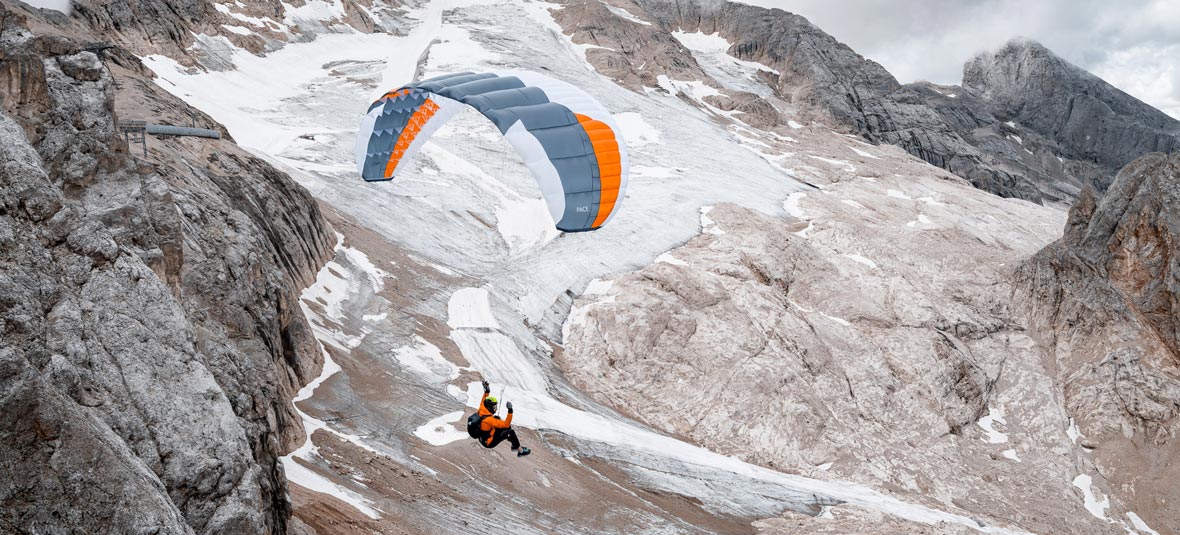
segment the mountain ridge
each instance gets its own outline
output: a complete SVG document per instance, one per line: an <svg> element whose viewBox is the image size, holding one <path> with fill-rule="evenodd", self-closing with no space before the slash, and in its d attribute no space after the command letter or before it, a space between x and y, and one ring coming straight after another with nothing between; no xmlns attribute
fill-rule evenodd
<svg viewBox="0 0 1180 535"><path fill-rule="evenodd" d="M614 3L648 13L664 30L693 31L724 36L731 44L728 53L740 59L761 62L781 72L774 84L777 94L789 103L799 103L827 117L834 126L845 127L875 143L894 144L932 164L947 169L992 193L1039 202L1071 203L1086 185L1104 192L1118 168L1144 153L1180 149L1180 123L1079 68L1062 69L1069 64L1038 44L1034 49L1043 53L1030 65L1012 61L1012 50L1025 40L1017 38L997 52L996 70L991 77L984 76L987 52L966 61L963 86L952 86L952 94L929 89L934 85L924 82L901 84L882 66L862 56L800 16L775 8L766 8L731 2L706 2L698 0L618 0ZM1063 132L1047 119L1016 114L1013 106L1057 110L1058 93L1038 94L1012 84L1026 81L1017 74L1054 68L1055 82L1071 101L1094 103L1080 113L1052 112L1071 129ZM1103 127L1104 120L1131 115L1116 128ZM596 37L567 25L574 36L597 42ZM614 13L598 17L615 17L619 26L635 26ZM1098 99L1083 98L1092 90L1102 93ZM1137 125L1140 117L1150 120L1146 127Z"/></svg>

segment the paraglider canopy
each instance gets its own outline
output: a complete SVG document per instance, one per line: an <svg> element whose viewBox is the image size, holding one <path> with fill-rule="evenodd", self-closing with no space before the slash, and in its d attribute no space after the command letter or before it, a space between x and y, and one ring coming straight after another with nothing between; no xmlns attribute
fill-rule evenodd
<svg viewBox="0 0 1180 535"><path fill-rule="evenodd" d="M521 157L538 184L557 228L567 233L594 230L606 224L617 212L627 184L628 162L621 132L609 112L588 94L571 84L533 72L489 73L462 72L422 80L385 93L371 105L358 131L355 163L365 181L390 181L421 148L427 139L453 116L467 107L474 108L491 121Z"/></svg>

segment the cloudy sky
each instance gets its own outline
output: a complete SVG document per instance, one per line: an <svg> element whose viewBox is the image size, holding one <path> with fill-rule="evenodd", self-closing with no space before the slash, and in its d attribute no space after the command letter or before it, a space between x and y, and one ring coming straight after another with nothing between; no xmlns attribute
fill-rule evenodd
<svg viewBox="0 0 1180 535"><path fill-rule="evenodd" d="M1180 0L737 0L747 3L781 8L804 16L866 57L881 63L902 82L924 80L947 84L960 83L963 63L980 51L996 49L1013 36L1034 38L1066 59L1094 73L1123 90L1180 119Z"/></svg>

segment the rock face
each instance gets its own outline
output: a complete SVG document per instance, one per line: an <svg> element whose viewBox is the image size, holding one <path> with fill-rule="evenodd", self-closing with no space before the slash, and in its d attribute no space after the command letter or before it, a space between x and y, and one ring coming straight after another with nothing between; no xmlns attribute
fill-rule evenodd
<svg viewBox="0 0 1180 535"><path fill-rule="evenodd" d="M304 434L289 401L299 386L318 373L320 355L296 301L299 289L312 279L335 241L315 202L286 176L227 141L150 138L147 157L134 157L116 126L115 109L128 103L156 102L175 116L212 121L154 87L132 55L110 50L107 63L69 39L29 33L21 16L1 7L5 24L0 42L0 85L4 86L0 130L0 396L0 530L7 532L283 533L289 513L281 464L276 461Z"/></svg>
<svg viewBox="0 0 1180 535"><path fill-rule="evenodd" d="M1085 438L1082 443L1095 449L1096 467L1112 488L1126 489L1137 513L1162 532L1178 532L1180 513L1174 486L1180 468L1166 460L1180 456L1180 346L1177 337L1180 314L1176 311L1180 289L1180 262L1177 257L1180 234L1180 155L1149 154L1125 167L1099 204L1086 192L1072 210L1064 237L1023 264L1018 273L1023 303L1060 371L1065 403Z"/></svg>
<svg viewBox="0 0 1180 535"><path fill-rule="evenodd" d="M964 68L963 87L989 104L995 117L1004 121L1013 121L1056 143L1065 157L1098 163L1113 179L1114 171L1148 152L1172 152L1180 149L1180 122L1121 91L1093 75L1067 62L1036 42L1018 39L1010 42L995 53L984 53L969 61Z"/></svg>
<svg viewBox="0 0 1180 535"><path fill-rule="evenodd" d="M1086 185L1103 192L1118 169L1145 152L1174 150L1180 146L1180 123L1052 54L1039 44L1016 40L994 54L984 54L967 63L962 87L940 87L924 82L902 85L880 65L864 58L803 18L788 12L736 3L690 0L614 0L616 4L659 24L646 26L609 11L598 0L570 3L556 18L576 41L604 47L587 51L587 58L603 72L631 88L636 84L654 87L650 80L659 74L716 84L710 77L701 78L690 52L667 45L672 30L720 35L730 42L729 54L741 60L758 62L779 71L765 81L784 102L818 119L854 132L873 142L899 145L911 154L969 180L975 186L1002 196L1041 202L1071 202Z"/></svg>
<svg viewBox="0 0 1180 535"><path fill-rule="evenodd" d="M988 525L1013 525L1037 533L1117 533L1087 513L1070 480L1090 464L1067 436L1068 418L1054 391L1054 372L1010 303L1009 264L1034 253L1063 222L1052 210L971 191L956 180L919 178L911 167L867 159L856 172L880 177L874 180L850 179L787 201L787 210L805 221L793 224L727 204L708 210L703 234L647 267L594 285L597 292L575 303L559 363L576 387L656 428L744 460L808 475L864 482L899 495L924 496L987 519ZM789 521L761 526L769 533L791 533Z"/></svg>

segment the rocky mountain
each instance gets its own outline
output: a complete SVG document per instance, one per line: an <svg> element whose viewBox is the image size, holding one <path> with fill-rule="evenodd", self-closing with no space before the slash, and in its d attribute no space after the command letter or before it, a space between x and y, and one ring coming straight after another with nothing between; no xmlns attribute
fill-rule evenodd
<svg viewBox="0 0 1180 535"><path fill-rule="evenodd" d="M1180 216L1175 205L1180 188L1180 155L1149 154L1124 167L1100 203L1087 191L1071 211L1064 237L1021 264L1016 275L1021 290L1020 299L1062 379L1063 402L1087 437L1083 444L1095 449L1096 467L1112 488L1130 489L1126 496L1140 509L1158 511L1159 518L1177 518L1177 506L1170 492L1178 470L1170 461L1180 452L1177 430L1180 426L1180 347L1177 342L1178 239L1180 235Z"/></svg>
<svg viewBox="0 0 1180 535"><path fill-rule="evenodd" d="M1121 91L1090 73L1065 61L1034 41L1015 39L996 52L981 54L964 66L963 85L966 90L989 104L994 115L1000 120L1012 121L1056 143L1063 156L1075 160L1095 163L1105 170L1116 170L1148 152L1170 153L1180 149L1180 122ZM1113 177L1113 172L1107 182L1094 186L1104 191Z"/></svg>
<svg viewBox="0 0 1180 535"><path fill-rule="evenodd" d="M300 386L319 373L322 356L295 297L314 277L336 240L314 200L284 174L227 141L149 138L147 154L129 146L118 128L119 119L148 117L164 123L215 122L152 84L139 60L121 48L100 55L84 49L85 40L31 31L32 23L6 4L0 7L0 72L3 110L0 120L0 341L0 531L15 533L283 533L290 512L280 456L302 442L302 423L288 402Z"/></svg>
<svg viewBox="0 0 1180 535"><path fill-rule="evenodd" d="M571 3L558 19L577 42L586 42L610 51L588 51L587 56L600 70L628 84L645 77L621 65L636 65L649 82L658 74L694 76L692 56L685 47L644 45L655 40L674 45L669 32L698 32L718 35L730 42L729 55L767 66L767 82L786 104L796 106L806 115L856 133L873 142L894 144L930 163L956 173L982 189L1001 195L1039 202L1071 202L1086 185L1103 192L1119 168L1144 153L1180 148L1180 123L1058 57L1037 43L1017 38L997 52L974 57L965 67L963 86L940 87L924 82L902 85L879 64L866 59L799 16L784 11L736 3L693 0L616 0L612 4L648 17L634 20L609 11L597 0ZM619 45L627 34L645 36L643 40ZM668 59L652 61L654 54Z"/></svg>
<svg viewBox="0 0 1180 535"><path fill-rule="evenodd" d="M970 62L963 87L901 83L795 14L729 3L684 1L448 2L83 0L70 16L5 0L0 49L3 100L0 199L0 532L451 533L488 529L522 533L712 533L1153 534L1177 532L1173 459L1177 396L1175 156L1143 156L1109 184L1119 159L1169 145L1169 121L1025 40ZM436 133L395 182L358 181L353 162L355 125L373 97L414 78L457 71L536 70L582 88L614 113L631 160L630 187L615 221L592 233L557 234L531 177L497 129L477 113L461 113ZM517 407L513 425L534 454L524 459L468 441L461 422L479 400L481 379ZM200 126L220 132L222 139L148 137L146 155L118 131L122 119ZM1086 145L1086 129L1106 132L1106 144Z"/></svg>

